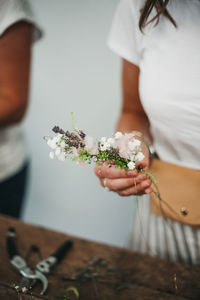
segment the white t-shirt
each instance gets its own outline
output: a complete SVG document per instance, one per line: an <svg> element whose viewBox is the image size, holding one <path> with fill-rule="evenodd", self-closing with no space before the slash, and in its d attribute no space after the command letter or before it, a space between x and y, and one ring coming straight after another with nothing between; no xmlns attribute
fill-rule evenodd
<svg viewBox="0 0 200 300"><path fill-rule="evenodd" d="M200 169L200 1L196 0L171 0L168 6L168 10L177 23L178 28L175 28L169 20L162 16L158 26L148 25L143 35L140 31L138 25L141 7L143 6L144 0L121 0L115 15L111 29L108 45L111 49L123 58L138 66L140 70L139 85L140 99L147 115L150 121L151 131L154 141L154 146L160 158L165 161L191 168ZM155 15L155 11L151 14L150 18Z"/></svg>
<svg viewBox="0 0 200 300"><path fill-rule="evenodd" d="M20 125L14 125L16 126L11 126L0 128L0 182L17 173L24 164L27 158L27 154L22 133L20 129ZM0 37L10 26L19 21L26 21L30 23L34 24L34 20L28 3L26 0L0 0ZM35 26L34 35L34 39L39 38L40 32Z"/></svg>

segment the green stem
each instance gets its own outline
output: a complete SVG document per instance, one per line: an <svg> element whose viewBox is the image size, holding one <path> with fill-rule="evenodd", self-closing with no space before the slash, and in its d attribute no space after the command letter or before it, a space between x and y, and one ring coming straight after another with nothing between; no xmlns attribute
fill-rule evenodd
<svg viewBox="0 0 200 300"><path fill-rule="evenodd" d="M72 111L70 114L71 115L72 123L72 127L74 131L76 131L75 127L74 114Z"/></svg>
<svg viewBox="0 0 200 300"><path fill-rule="evenodd" d="M144 172L152 182L154 187L155 187L155 191L152 187L152 192L153 192L160 202L167 206L169 210L175 214L179 219L181 219L179 215L169 204L169 203L164 200L161 196L159 189L157 185L158 184L157 181L153 175L145 170L142 170L142 172ZM163 217L168 218L165 215L165 214L161 206L160 207L161 211L162 209Z"/></svg>

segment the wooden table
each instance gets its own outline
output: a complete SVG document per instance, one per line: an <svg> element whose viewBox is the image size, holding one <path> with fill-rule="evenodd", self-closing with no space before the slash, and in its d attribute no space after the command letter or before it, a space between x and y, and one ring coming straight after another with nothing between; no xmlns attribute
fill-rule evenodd
<svg viewBox="0 0 200 300"><path fill-rule="evenodd" d="M9 226L14 226L18 236L17 242L19 251L24 258L26 257L31 245L36 245L41 249L41 253L44 259L52 254L57 247L69 238L74 240L74 246L63 261L54 270L52 274L48 275L49 287L44 297L39 295L42 286L38 283L32 291L32 295L25 295L23 299L56 299L76 299L73 292L66 293L67 287L76 287L80 295L79 299L96 300L94 299L107 300L123 299L126 300L146 300L157 299L157 300L174 299L178 300L191 299L200 300L200 267L193 267L166 261L160 259L114 247L74 237L40 227L31 225L6 217L0 216L0 300L20 299L13 285L18 283L21 277L13 268L10 264L5 245L5 238ZM96 265L97 270L94 272L93 268L91 272L92 275L87 277L88 261L91 261L91 256L94 262L95 259L101 261L100 265ZM28 259L29 265L33 267L39 260L38 253L33 253ZM76 275L81 273L86 277L78 276ZM173 279L176 273L176 281Z"/></svg>

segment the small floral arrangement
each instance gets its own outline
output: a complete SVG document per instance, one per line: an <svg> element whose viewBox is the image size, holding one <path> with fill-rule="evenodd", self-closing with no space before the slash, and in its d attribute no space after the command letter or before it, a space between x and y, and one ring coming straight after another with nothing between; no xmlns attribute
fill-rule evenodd
<svg viewBox="0 0 200 300"><path fill-rule="evenodd" d="M138 163L144 159L144 155L141 148L141 141L132 133L127 133L123 134L120 132L116 132L111 138L103 137L99 140L95 141L93 137L87 135L80 129L75 128L73 132L65 131L56 126L52 129L56 136L52 137L45 137L48 145L51 148L50 157L53 160L56 156L59 160L64 161L70 156L72 161L76 162L78 164L82 164L86 163L90 164L94 162L99 165L106 163L110 166L114 165L117 169L118 168L125 170L132 170L137 168Z"/></svg>
<svg viewBox="0 0 200 300"><path fill-rule="evenodd" d="M57 126L52 129L55 134L55 137L45 137L46 142L51 149L51 151L49 155L51 159L57 158L58 160L65 161L69 156L74 163L85 165L86 163L90 164L93 162L100 166L105 163L110 167L114 166L123 170L127 171L136 169L140 172L144 172L152 182L152 191L161 202L169 208L172 212L176 213L172 207L161 196L157 185L157 181L155 177L141 166L140 162L142 162L145 157L141 145L141 141L138 136L137 138L135 133L125 133L117 132L111 137L103 137L96 141L95 142L94 138L88 135L81 129L75 128L74 123L73 114L71 112L73 131L65 131Z"/></svg>

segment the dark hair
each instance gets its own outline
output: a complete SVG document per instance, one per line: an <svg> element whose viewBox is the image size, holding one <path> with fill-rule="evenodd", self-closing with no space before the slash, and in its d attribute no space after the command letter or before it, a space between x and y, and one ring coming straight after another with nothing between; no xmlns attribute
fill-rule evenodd
<svg viewBox="0 0 200 300"><path fill-rule="evenodd" d="M176 28L177 26L175 21L169 13L167 9L167 6L170 0L146 0L142 9L141 8L141 13L139 21L139 27L142 32L144 28L144 27L150 23L156 20L155 25L157 25L159 21L161 15L165 16ZM148 20L153 8L155 8L156 12L156 14L152 19Z"/></svg>

